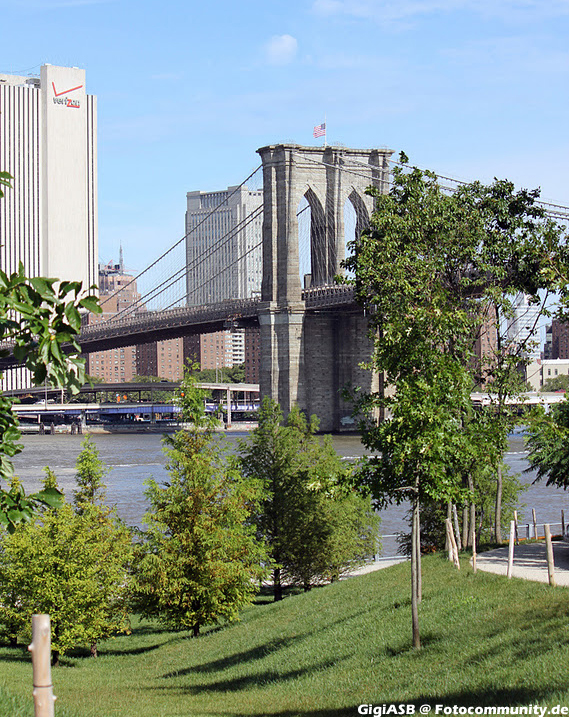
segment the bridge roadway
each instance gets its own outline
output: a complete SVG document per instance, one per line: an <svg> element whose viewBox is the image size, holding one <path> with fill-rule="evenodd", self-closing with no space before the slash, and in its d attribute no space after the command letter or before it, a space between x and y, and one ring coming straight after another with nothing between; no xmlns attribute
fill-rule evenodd
<svg viewBox="0 0 569 717"><path fill-rule="evenodd" d="M217 304L200 307L178 307L164 311L142 311L133 317L108 321L100 324L95 323L82 329L79 340L84 353L179 337L190 334L207 333L234 326L238 328L257 324L259 311L268 305L259 298L227 301ZM358 309L355 304L353 286L335 285L303 290L302 297L307 311L338 310L353 311Z"/></svg>

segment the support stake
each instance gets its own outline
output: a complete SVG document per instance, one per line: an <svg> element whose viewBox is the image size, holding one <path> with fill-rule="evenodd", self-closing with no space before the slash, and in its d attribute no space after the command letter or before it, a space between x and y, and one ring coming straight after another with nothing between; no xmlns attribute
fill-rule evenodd
<svg viewBox="0 0 569 717"><path fill-rule="evenodd" d="M549 583L552 587L556 585L554 574L554 559L550 528L550 524L545 524L544 527L545 532L546 550L548 573Z"/></svg>
<svg viewBox="0 0 569 717"><path fill-rule="evenodd" d="M507 577L510 578L512 577L513 565L514 554L515 534L515 522L512 520L510 524L510 530L509 547L508 558Z"/></svg>
<svg viewBox="0 0 569 717"><path fill-rule="evenodd" d="M33 677L33 693L35 713L35 717L54 717L54 703L56 698L53 694L53 688L51 678L51 667L50 663L51 655L50 617L46 614L37 614L32 616L32 641L28 648L32 655Z"/></svg>

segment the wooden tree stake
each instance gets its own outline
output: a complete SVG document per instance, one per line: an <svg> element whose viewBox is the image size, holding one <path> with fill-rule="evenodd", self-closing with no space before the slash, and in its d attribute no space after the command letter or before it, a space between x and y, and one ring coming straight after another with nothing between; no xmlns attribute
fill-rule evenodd
<svg viewBox="0 0 569 717"><path fill-rule="evenodd" d="M546 545L546 550L548 573L549 583L552 587L556 585L554 574L554 558L553 551L550 528L550 524L544 524L545 537Z"/></svg>
<svg viewBox="0 0 569 717"><path fill-rule="evenodd" d="M457 545L458 551L462 550L462 544L457 511L456 504L452 505L454 525L455 535L455 540Z"/></svg>
<svg viewBox="0 0 569 717"><path fill-rule="evenodd" d="M457 569L460 569L460 564L458 556L458 550L453 528L451 521L447 519L446 521L452 553L452 559Z"/></svg>
<svg viewBox="0 0 569 717"><path fill-rule="evenodd" d="M477 571L477 564L476 541L476 530L475 511L474 509L471 519L471 527L470 525L471 533L472 560L473 572L476 573Z"/></svg>
<svg viewBox="0 0 569 717"><path fill-rule="evenodd" d="M519 545L518 521L518 519L517 510L514 510L514 514L515 532L515 545Z"/></svg>
<svg viewBox="0 0 569 717"><path fill-rule="evenodd" d="M509 549L508 556L507 577L510 578L512 577L513 565L514 554L515 534L515 522L512 520L510 524L510 528Z"/></svg>
<svg viewBox="0 0 569 717"><path fill-rule="evenodd" d="M51 678L51 667L50 663L51 653L50 617L46 614L32 615L32 641L28 648L32 655L33 677L33 693L35 712L35 717L54 717L54 703L56 698L53 694L53 688Z"/></svg>
<svg viewBox="0 0 569 717"><path fill-rule="evenodd" d="M532 508L532 517L534 529L534 537L537 541L538 537L537 527L536 514L535 509Z"/></svg>

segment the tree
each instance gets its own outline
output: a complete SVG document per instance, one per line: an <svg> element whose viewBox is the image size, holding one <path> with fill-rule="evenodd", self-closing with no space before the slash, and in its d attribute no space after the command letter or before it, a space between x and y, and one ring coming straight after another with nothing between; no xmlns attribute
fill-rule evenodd
<svg viewBox="0 0 569 717"><path fill-rule="evenodd" d="M237 469L233 460L222 455L212 433L216 418L206 415L202 396L188 371L183 381L178 399L184 417L192 426L189 431L182 431L164 439L170 481L162 485L149 480L147 494L152 508L145 519L148 525L140 551L136 574L140 608L144 616L155 616L174 629L189 630L197 637L202 626L224 620L236 620L240 610L251 602L257 590L256 586L265 573L262 564L266 556L263 544L256 539L251 519L259 499L259 486L255 481L244 478Z"/></svg>
<svg viewBox="0 0 569 717"><path fill-rule="evenodd" d="M338 577L343 571L373 552L378 522L369 502L347 490L349 471L336 454L329 440L320 441L315 434L318 424L314 416L308 421L296 407L289 414L286 424L282 425L282 411L275 401L265 396L260 410L258 428L252 432L248 441L240 444L240 464L244 474L263 482L264 496L256 521L258 533L269 545L273 574L274 600L282 599L284 581L299 583L307 590L316 582Z"/></svg>
<svg viewBox="0 0 569 717"><path fill-rule="evenodd" d="M0 547L0 623L13 643L19 636L27 640L30 636L31 614L48 613L51 619L53 664L58 664L60 656L76 645L90 645L92 653L97 641L112 634L129 630L128 612L129 604L129 572L132 550L131 535L108 507L84 503L80 514L70 505L65 503L61 508L45 510L41 515L34 515L28 523L18 525L12 534L4 534ZM54 474L48 470L44 484L54 486Z"/></svg>
<svg viewBox="0 0 569 717"><path fill-rule="evenodd" d="M563 401L551 407L550 413L546 413L542 407L537 407L534 411L530 425L529 435L527 441L530 450L528 458L531 468L537 470L537 480L547 479L546 485L552 485L566 489L569 485L569 400L566 395Z"/></svg>
<svg viewBox="0 0 569 717"><path fill-rule="evenodd" d="M66 385L73 392L77 392L84 381L84 360L79 357L80 348L76 338L81 325L80 310L85 309L99 313L98 300L93 296L82 297L82 288L79 282L59 282L41 277L27 278L21 263L17 272L9 276L0 270L0 342L12 345L11 349L4 348L0 352L0 357L6 357L10 352L32 372L32 380L37 385L47 380L58 386ZM0 393L0 479L9 480L14 468L10 459L24 448L19 442L20 434L16 417L11 410L14 400ZM27 520L39 502L53 502L54 497L49 494L35 494L26 498L22 491L18 496L0 488L0 524L12 530L17 523Z"/></svg>
<svg viewBox="0 0 569 717"><path fill-rule="evenodd" d="M542 392L554 392L561 391L565 392L569 391L569 376L565 374L562 374L552 378L547 378L544 383L540 390Z"/></svg>
<svg viewBox="0 0 569 717"><path fill-rule="evenodd" d="M84 381L84 360L79 355L81 350L76 338L81 326L81 310L101 313L97 298L92 295L84 296L81 283L39 277L27 278L21 261L18 270L9 276L0 269L0 343L5 345L0 351L0 359L13 354L14 358L31 371L33 381L37 386L47 380L57 386L67 386L72 393L77 393ZM17 524L28 521L40 504L55 506L61 503L61 494L51 489L42 491L26 497L22 486L7 491L0 487L0 526L13 533ZM12 411L14 400L0 392L0 480L9 481L13 473L13 465L10 459L21 451L19 423ZM0 198L4 196L2 186L10 187L11 174L0 170Z"/></svg>
<svg viewBox="0 0 569 717"><path fill-rule="evenodd" d="M87 436L81 443L81 451L76 462L76 473L75 477L77 489L74 493L74 502L78 512L82 512L84 504L89 503L94 505L103 501L106 493L106 488L103 480L108 470L99 456L99 452L91 437Z"/></svg>
<svg viewBox="0 0 569 717"><path fill-rule="evenodd" d="M369 189L377 204L368 229L353 243L353 256L344 263L354 274L357 300L371 313L371 330L375 345L371 368L384 374L386 384L393 388L391 394L362 397L361 406L384 408L392 418L381 425L364 425L363 442L379 456L365 462L359 478L379 502L400 502L406 495L413 503L412 617L414 646L420 647L417 605L420 599L419 506L423 500L461 502L473 494L471 470L474 458L486 450L496 469L496 534L500 541L502 479L500 470L501 456L511 418L506 409L506 398L520 389L519 364L524 362L527 346L507 339L502 330L507 318L513 314L515 296L521 291L544 306L545 300L538 292L557 289L560 280L552 267L569 266L561 229L549 221L536 202L539 192L515 191L510 182L497 180L489 187L476 182L450 193L443 190L433 173L407 168L407 159L403 154L388 195ZM480 433L480 419L470 406L470 393L474 385L490 385L497 400L486 416L490 424ZM474 344L484 331L495 333L495 349L477 358Z"/></svg>

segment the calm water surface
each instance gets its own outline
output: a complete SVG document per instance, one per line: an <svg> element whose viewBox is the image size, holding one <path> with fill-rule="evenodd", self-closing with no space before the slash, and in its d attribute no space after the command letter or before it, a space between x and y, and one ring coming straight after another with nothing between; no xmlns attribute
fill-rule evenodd
<svg viewBox="0 0 569 717"><path fill-rule="evenodd" d="M119 514L130 525L142 525L147 503L144 494L144 482L151 477L160 482L167 479L168 475L165 469L165 457L162 451L161 435L152 434L117 434L113 435L94 435L93 439L100 452L101 459L110 468L107 477L107 502L116 506ZM15 467L28 493L40 488L43 475L43 467L47 465L57 474L61 488L70 499L74 488L75 463L83 436L58 434L53 436L28 435L23 437L24 451L14 459ZM531 508L535 508L539 522L560 522L560 510L564 508L569 519L569 496L562 490L546 487L544 483L531 484L536 475L522 473L528 467L523 437L512 437L506 459L513 471L522 474L521 479L529 488L522 496L522 501L527 506L519 511L520 522L531 522ZM382 512L381 533L385 535L407 530L405 518L407 505L390 507ZM332 442L338 454L348 460L355 460L366 454L358 436L332 436ZM220 434L218 440L227 445L228 449L234 450L238 441L248 439L245 434ZM396 545L393 539L384 539L384 553L388 556L396 553Z"/></svg>

